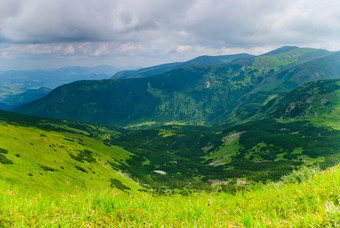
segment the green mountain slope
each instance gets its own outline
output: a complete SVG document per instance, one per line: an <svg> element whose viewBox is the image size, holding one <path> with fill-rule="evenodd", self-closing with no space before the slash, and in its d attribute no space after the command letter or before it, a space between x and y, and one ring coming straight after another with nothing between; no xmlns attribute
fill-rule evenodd
<svg viewBox="0 0 340 228"><path fill-rule="evenodd" d="M263 56L222 65L201 66L179 69L153 77L136 79L118 80L80 81L59 87L42 99L17 108L12 110L22 113L82 121L87 121L124 126L162 125L169 123L181 123L199 125L212 125L226 118L226 124L237 124L250 118L257 119L262 115L254 115L255 111L277 96L281 96L301 84L318 79L336 78L340 77L337 71L340 66L338 62L340 53L333 53L323 50L303 48L299 48L272 56ZM317 62L326 62L325 58L332 61L325 65L321 64L317 78L310 74L310 68ZM291 69L302 68L299 77L292 77ZM328 66L334 64L333 68L329 70Z"/></svg>
<svg viewBox="0 0 340 228"><path fill-rule="evenodd" d="M43 99L20 107L14 111L24 112L23 113L86 121L98 122L117 125L138 124L150 121L162 122L163 123L175 121L182 122L189 122L195 124L199 124L205 121L212 121L216 118L220 118L225 112L228 107L233 105L237 100L240 95L250 90L246 85L232 88L229 84L230 90L227 95L225 89L220 84L227 86L229 83L223 79L224 69L236 73L242 66L237 64L225 67L228 69L208 67L200 67L180 69L154 77L139 79L117 80L89 81L78 82L63 86L53 91ZM216 75L207 74L210 70L216 72Z"/></svg>
<svg viewBox="0 0 340 228"><path fill-rule="evenodd" d="M268 52L264 54L262 54L262 56L266 56L275 55L290 51L295 49L299 47L293 46L284 46L282 47L281 47L275 50Z"/></svg>
<svg viewBox="0 0 340 228"><path fill-rule="evenodd" d="M275 101L272 108L276 109L274 116L282 120L292 120L307 119L314 122L318 122L327 123L331 120L334 122L340 118L339 112L340 102L340 80L322 80L320 81L312 82L298 88L289 93L284 97ZM338 125L332 125L334 127Z"/></svg>
<svg viewBox="0 0 340 228"><path fill-rule="evenodd" d="M109 134L114 135L119 133L103 127L81 123L62 121L56 121L49 119L42 119L0 111L0 179L7 182L22 185L31 188L41 188L49 190L64 190L77 188L98 189L118 188L123 190L140 189L139 185L119 170L113 166L124 164L129 159L132 154L118 147L105 145L102 141Z"/></svg>
<svg viewBox="0 0 340 228"><path fill-rule="evenodd" d="M230 127L224 131L235 134L238 133L237 150L242 153L244 158L258 162L265 161L266 159L278 161L289 160L301 161L309 163L317 161L323 166L329 166L338 163L339 159L340 146L339 141L339 125L340 117L339 113L340 101L340 80L321 80L304 85L292 91L283 97L275 98L260 110L260 112L266 113L266 119L255 121L251 121L243 124ZM209 159L222 163L229 159L224 159L228 152L235 148L235 143L227 144L224 152L211 154Z"/></svg>
<svg viewBox="0 0 340 228"><path fill-rule="evenodd" d="M211 56L200 56L191 60L185 62L181 62L169 63L141 69L137 70L123 71L117 73L111 78L116 79L141 78L153 76L168 72L177 69L185 67L189 67L201 65L213 65L224 64L240 59L248 59L254 56L247 54L236 54L234 55Z"/></svg>
<svg viewBox="0 0 340 228"><path fill-rule="evenodd" d="M275 73L271 70L269 77L264 78L260 85L250 92L244 95L240 101L237 108L222 122L224 126L230 126L234 124L260 119L261 118L268 114L268 107L275 99L283 96L293 89L299 86L309 82L325 79L335 79L340 78L340 52L332 53L323 57L318 57L309 61L302 60L303 63L296 65L295 63L290 67L283 68ZM283 58L279 54L274 62L270 57L270 63L274 68L278 60ZM263 59L257 59L255 61L263 62ZM294 56L302 56L295 52ZM295 49L293 50L297 51L300 49ZM308 51L308 48L303 50ZM266 55L265 58L269 58ZM287 56L289 60L289 56Z"/></svg>

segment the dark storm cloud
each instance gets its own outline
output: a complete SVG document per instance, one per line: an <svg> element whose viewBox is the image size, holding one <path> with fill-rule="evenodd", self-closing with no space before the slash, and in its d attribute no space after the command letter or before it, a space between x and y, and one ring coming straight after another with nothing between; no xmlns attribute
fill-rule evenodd
<svg viewBox="0 0 340 228"><path fill-rule="evenodd" d="M191 1L178 1L174 0L168 1L161 0L155 1L150 1L146 0L140 1L123 0L125 1L103 0L99 1L95 0L37 0L17 1L17 10L13 10L15 4L11 1L5 1L4 14L1 29L3 36L14 42L51 42L84 41L96 42L99 41L132 41L144 39L140 36L149 31L156 31L169 21L175 20L182 17L182 13L189 7Z"/></svg>
<svg viewBox="0 0 340 228"><path fill-rule="evenodd" d="M17 57L27 58L31 55L58 56L91 56L95 57L104 56L113 58L121 56L130 56L132 60L140 59L141 63L147 59L162 59L170 61L177 57L184 59L193 57L202 54L223 54L241 52L250 52L256 54L284 45L308 46L336 50L340 50L340 1L335 0L184 0L47 0L0 0L0 57L8 61Z"/></svg>
<svg viewBox="0 0 340 228"><path fill-rule="evenodd" d="M289 0L281 1L257 0L188 0L184 1L174 0L141 0L137 1L127 0L122 1L112 0L25 0L3 0L1 12L1 36L12 42L24 42L28 43L89 41L94 42L106 41L125 42L145 42L155 40L166 40L186 44L196 44L211 46L228 46L233 47L283 43L284 41L291 42L319 41L324 36L339 35L339 18L338 14L340 5L337 1L302 0L298 1Z"/></svg>

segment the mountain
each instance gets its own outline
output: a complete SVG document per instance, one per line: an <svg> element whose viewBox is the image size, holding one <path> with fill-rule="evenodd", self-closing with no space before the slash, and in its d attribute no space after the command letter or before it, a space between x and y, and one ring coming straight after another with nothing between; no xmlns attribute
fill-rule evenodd
<svg viewBox="0 0 340 228"><path fill-rule="evenodd" d="M270 56L279 54L293 50L299 47L293 46L284 46L282 47L281 47L272 51L268 52L264 54L261 55L263 56Z"/></svg>
<svg viewBox="0 0 340 228"><path fill-rule="evenodd" d="M5 99L4 98L3 102L11 106L16 106L21 105L26 103L31 102L37 99L41 98L47 94L51 91L51 89L43 87L42 87L38 89L30 89L22 93L9 96Z"/></svg>
<svg viewBox="0 0 340 228"><path fill-rule="evenodd" d="M340 117L338 111L340 104L338 99L340 91L340 85L339 80L319 80L321 81L311 82L292 91L285 96L279 99L272 106L275 108L274 117L283 120L295 120L306 119L316 121L328 121L331 117L332 119Z"/></svg>
<svg viewBox="0 0 340 228"><path fill-rule="evenodd" d="M1 102L10 96L25 92L26 90L33 89L37 89L43 87L55 89L58 86L75 81L80 80L89 80L110 78L118 69L114 67L108 66L98 66L96 67L66 67L53 70L39 70L17 71L8 71L0 72L0 102Z"/></svg>
<svg viewBox="0 0 340 228"><path fill-rule="evenodd" d="M112 78L115 79L141 78L153 76L167 72L177 69L185 67L189 67L201 65L213 65L224 64L240 59L247 59L253 57L253 55L245 54L237 54L233 55L211 56L200 56L191 60L184 62L179 62L164 64L137 70L122 71L115 74Z"/></svg>
<svg viewBox="0 0 340 228"><path fill-rule="evenodd" d="M248 59L244 59L221 65L206 65L181 68L152 77L120 80L115 79L91 81L79 81L59 87L41 99L13 109L13 111L34 115L81 121L87 121L129 127L152 126L177 123L211 126L225 120L224 127L261 118L264 113L258 113L270 100L283 95L302 84L321 79L340 78L340 52L329 52L324 50L304 48L297 48L290 51L270 56L261 56ZM320 67L315 69L315 65Z"/></svg>

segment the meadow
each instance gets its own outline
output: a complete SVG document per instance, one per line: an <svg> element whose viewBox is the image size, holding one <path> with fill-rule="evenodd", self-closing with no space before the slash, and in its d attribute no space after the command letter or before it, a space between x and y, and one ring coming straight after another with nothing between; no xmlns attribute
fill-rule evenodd
<svg viewBox="0 0 340 228"><path fill-rule="evenodd" d="M166 195L153 192L130 191L126 192L117 189L105 190L75 188L71 191L45 191L35 188L28 189L23 186L10 184L0 180L0 227L151 227L338 227L340 223L340 165L320 172L305 167L286 176L279 182L262 185L242 186L242 182L238 183L238 190L230 192L198 192L186 194L170 194Z"/></svg>

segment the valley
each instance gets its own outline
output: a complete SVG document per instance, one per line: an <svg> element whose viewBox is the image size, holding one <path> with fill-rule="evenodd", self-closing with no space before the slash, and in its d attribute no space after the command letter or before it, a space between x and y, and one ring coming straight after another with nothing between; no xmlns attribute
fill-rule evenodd
<svg viewBox="0 0 340 228"><path fill-rule="evenodd" d="M22 226L19 215L29 216L30 225L43 226L52 221L67 227L69 222L57 221L74 219L76 226L103 226L114 223L119 226L135 226L142 223L146 226L159 226L164 219L174 226L198 226L192 223L194 219L207 226L227 225L244 226L306 226L338 224L339 220L338 212L340 143L340 53L320 49L289 47L283 47L266 54L255 56L245 54L226 56L202 56L187 62L171 63L133 71L119 72L111 79L75 81L44 92L40 98L12 108L2 104L8 111L0 111L0 180L2 194L0 204L7 205L0 208L0 226ZM25 206L12 208L8 205L23 199L31 203L31 198L38 199L30 216ZM178 210L176 206L180 201L184 209L179 209L184 216L174 213L167 219L164 208L169 207ZM303 203L294 213L289 211L293 208L287 194L294 195ZM272 205L265 209L254 204L267 196ZM18 104L32 95L12 97L12 103ZM325 207L332 207L333 213L324 214ZM249 208L245 206L250 199L254 205ZM318 191L313 191L307 188L309 184ZM309 200L316 197L321 200L316 202ZM37 207L43 207L44 211L37 212ZM54 196L40 195L42 191ZM74 207L69 205L77 197ZM9 196L11 191L15 196L13 200ZM58 214L50 217L46 213ZM69 214L74 211L75 219ZM302 219L308 213L310 217ZM158 219L151 221L152 216Z"/></svg>

